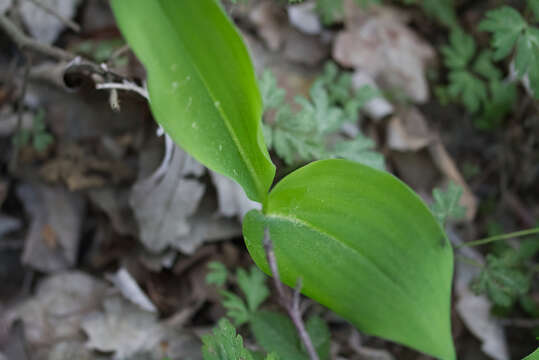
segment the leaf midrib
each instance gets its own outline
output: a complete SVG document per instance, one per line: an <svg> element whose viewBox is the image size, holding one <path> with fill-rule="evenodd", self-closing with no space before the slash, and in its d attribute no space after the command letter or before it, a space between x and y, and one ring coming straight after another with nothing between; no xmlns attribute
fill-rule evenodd
<svg viewBox="0 0 539 360"><path fill-rule="evenodd" d="M273 219L281 220L289 222L293 224L298 224L318 233L339 244L344 248L353 252L362 258L387 279L409 300L413 303L414 301L401 285L385 272L381 270L381 267L374 261L369 257L342 241L335 235L316 226L310 222L306 220L296 217L291 216L284 214L274 213L270 213L266 214L266 218Z"/></svg>

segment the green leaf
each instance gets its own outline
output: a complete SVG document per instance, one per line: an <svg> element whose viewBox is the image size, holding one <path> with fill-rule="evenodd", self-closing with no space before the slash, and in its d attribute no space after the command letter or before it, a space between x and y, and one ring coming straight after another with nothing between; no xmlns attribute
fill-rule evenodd
<svg viewBox="0 0 539 360"><path fill-rule="evenodd" d="M227 311L227 316L231 318L236 326L240 326L250 320L251 314L248 309L243 300L237 295L231 292L224 290L220 292L224 299L222 303Z"/></svg>
<svg viewBox="0 0 539 360"><path fill-rule="evenodd" d="M237 274L237 280L239 286L245 295L247 302L248 308L251 312L255 312L261 304L266 300L270 293L268 288L266 285L266 275L264 274L254 266L252 266L249 274L243 269L238 269Z"/></svg>
<svg viewBox="0 0 539 360"><path fill-rule="evenodd" d="M449 77L448 94L453 98L461 101L462 103L469 112L474 113L480 109L481 104L487 97L487 89L484 82L469 72L464 70L456 70L450 72Z"/></svg>
<svg viewBox="0 0 539 360"><path fill-rule="evenodd" d="M474 119L474 123L478 128L487 130L494 129L500 126L503 119L512 112L512 110L517 98L517 90L515 84L511 83L506 83L494 80L489 83L490 96L484 103L484 108L482 113L478 118Z"/></svg>
<svg viewBox="0 0 539 360"><path fill-rule="evenodd" d="M284 101L286 93L284 89L278 87L276 78L273 73L269 70L265 70L259 82L260 89L263 101L264 107L264 111L271 109L276 109L281 106Z"/></svg>
<svg viewBox="0 0 539 360"><path fill-rule="evenodd" d="M343 13L343 0L316 0L316 6L315 8L320 17L322 22L326 25L330 25L336 21Z"/></svg>
<svg viewBox="0 0 539 360"><path fill-rule="evenodd" d="M528 0L527 3L528 3L528 7L532 10L533 13L536 21L539 21L539 0Z"/></svg>
<svg viewBox="0 0 539 360"><path fill-rule="evenodd" d="M43 131L42 132L36 133L33 136L32 144L34 148L35 149L39 152L41 152L45 150L48 146L54 142L54 139L52 135L47 132Z"/></svg>
<svg viewBox="0 0 539 360"><path fill-rule="evenodd" d="M455 354L450 329L450 301L453 260L451 247L441 244L447 240L439 223L417 195L394 176L351 161L331 159L314 162L290 174L278 183L270 194L263 213L252 211L246 215L243 226L246 245L257 265L269 274L263 246L264 227L269 228L282 279L288 286L294 286L298 277L302 278L304 294L323 304L350 321L362 331L401 343L445 360L455 360Z"/></svg>
<svg viewBox="0 0 539 360"><path fill-rule="evenodd" d="M515 59L515 68L521 76L528 75L531 87L535 94L535 98L539 98L539 29L534 27L529 27L518 40L517 45L517 49Z"/></svg>
<svg viewBox="0 0 539 360"><path fill-rule="evenodd" d="M444 191L440 189L436 188L433 191L434 202L432 205L431 209L434 215L442 226L443 226L448 218L452 218L457 220L462 218L465 216L466 210L459 202L463 191L461 187L452 182L450 182L447 189Z"/></svg>
<svg viewBox="0 0 539 360"><path fill-rule="evenodd" d="M213 261L208 264L209 271L206 276L205 280L207 284L214 284L218 286L223 286L226 282L228 275L227 269L223 263L217 261Z"/></svg>
<svg viewBox="0 0 539 360"><path fill-rule="evenodd" d="M533 353L523 359L524 360L539 360L539 348L537 348Z"/></svg>
<svg viewBox="0 0 539 360"><path fill-rule="evenodd" d="M444 56L444 62L447 67L454 70L459 70L466 69L466 67L475 54L476 46L474 39L459 29L451 32L449 40L449 45L441 47L441 51Z"/></svg>
<svg viewBox="0 0 539 360"><path fill-rule="evenodd" d="M476 60L473 65L473 70L480 75L491 81L496 80L501 80L503 75L502 73L492 62L493 57L491 52L487 50L483 50L478 56Z"/></svg>
<svg viewBox="0 0 539 360"><path fill-rule="evenodd" d="M426 14L434 18L439 22L444 25L450 28L458 28L458 22L453 0L422 0L421 5Z"/></svg>
<svg viewBox="0 0 539 360"><path fill-rule="evenodd" d="M286 316L280 313L264 310L256 312L251 320L250 325L251 330L258 344L267 352L276 352L282 359L291 360L309 360L308 356L301 350L299 337L296 329L291 320Z"/></svg>
<svg viewBox="0 0 539 360"><path fill-rule="evenodd" d="M261 126L262 102L251 60L239 34L216 0L179 1L174 0L111 0L111 5L119 27L133 50L146 68L148 76L148 87L152 112L155 118L175 142L206 166L233 179L241 185L250 199L263 203L273 179L275 170L264 143Z"/></svg>
<svg viewBox="0 0 539 360"><path fill-rule="evenodd" d="M345 159L354 161L383 171L385 170L384 159L383 155L375 151L374 152L375 142L371 139L360 134L354 140L346 141L341 141L335 144L334 148L328 155L328 157Z"/></svg>
<svg viewBox="0 0 539 360"><path fill-rule="evenodd" d="M479 30L486 31L493 33L491 44L495 49L494 58L496 60L503 59L509 55L522 32L526 29L527 24L518 11L511 7L507 6L503 6L503 7L487 12L486 17L479 25Z"/></svg>
<svg viewBox="0 0 539 360"><path fill-rule="evenodd" d="M504 307L510 307L519 296L524 295L528 292L530 285L530 279L524 272L509 262L505 259L489 254L487 257L487 263L477 279L474 280L471 285L473 290L478 294L487 294L494 304Z"/></svg>
<svg viewBox="0 0 539 360"><path fill-rule="evenodd" d="M330 346L331 334L329 329L327 325L323 319L318 316L311 316L307 321L305 325L314 347L319 355L320 360L328 360L330 357Z"/></svg>
<svg viewBox="0 0 539 360"><path fill-rule="evenodd" d="M203 345L202 350L204 360L253 360L252 354L244 347L242 338L240 335L236 335L236 330L227 319L221 319L218 324L217 328L213 330L213 334L205 335L202 338Z"/></svg>

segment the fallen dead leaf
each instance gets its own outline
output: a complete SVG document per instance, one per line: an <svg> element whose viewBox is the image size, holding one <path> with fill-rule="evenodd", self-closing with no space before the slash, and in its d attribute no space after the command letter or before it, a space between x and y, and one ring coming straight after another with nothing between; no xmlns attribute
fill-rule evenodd
<svg viewBox="0 0 539 360"><path fill-rule="evenodd" d="M470 288L470 281L477 276L481 269L466 262L457 260L455 264L456 268L455 279L455 291L457 295L456 310L466 326L482 343L481 350L495 360L510 360L503 326L491 315L491 303L486 297L475 295ZM485 260L481 254L475 249L468 247L462 247L458 251L461 256L472 259L483 265ZM448 236L455 245L462 245L462 241L452 229L448 229Z"/></svg>
<svg viewBox="0 0 539 360"><path fill-rule="evenodd" d="M200 176L205 169L181 148L175 147L167 169L142 180L137 181L132 189L129 202L135 214L139 227L141 241L148 249L154 252L159 252L170 246L181 247L180 239L185 236L190 234L191 225L187 218L194 214L205 190L205 186L195 179L187 179L186 176L191 175Z"/></svg>
<svg viewBox="0 0 539 360"><path fill-rule="evenodd" d="M5 235L11 232L16 231L20 229L22 225L22 222L18 219L10 216L4 215L0 213L0 240L3 239L4 235Z"/></svg>
<svg viewBox="0 0 539 360"><path fill-rule="evenodd" d="M45 279L39 284L35 295L16 307L8 316L11 321L20 318L24 321L26 338L32 345L49 345L63 339L76 339L80 337L80 325L83 318L86 314L92 311L99 305L107 287L105 283L81 272L74 271L72 272L59 273Z"/></svg>
<svg viewBox="0 0 539 360"><path fill-rule="evenodd" d="M247 212L253 209L259 209L261 208L260 204L249 199L240 185L227 177L224 176L213 171L210 171L210 174L217 191L218 201L218 214L228 217L236 217L241 220Z"/></svg>
<svg viewBox="0 0 539 360"><path fill-rule="evenodd" d="M10 8L12 4L12 0L0 0L0 15L4 13L6 10Z"/></svg>
<svg viewBox="0 0 539 360"><path fill-rule="evenodd" d="M262 2L254 6L250 13L248 18L255 26L259 36L263 39L266 44L271 51L276 51L283 45L285 38L287 24L286 19L283 15L281 8L278 4L272 1L265 1L267 2Z"/></svg>
<svg viewBox="0 0 539 360"><path fill-rule="evenodd" d="M47 161L40 169L40 174L48 183L65 183L69 189L73 191L104 186L109 183L117 184L132 177L132 170L126 165L124 161L98 158L88 150L74 143L70 144L59 144L56 157Z"/></svg>
<svg viewBox="0 0 539 360"><path fill-rule="evenodd" d="M322 33L322 25L320 21L319 17L316 11L316 4L313 2L307 2L298 4L287 6L288 17L290 24L299 30L306 34L312 35L316 35Z"/></svg>
<svg viewBox="0 0 539 360"><path fill-rule="evenodd" d="M165 335L165 331L159 323L155 314L145 311L121 298L117 297L106 298L103 304L104 311L96 312L88 315L83 321L81 325L83 330L88 336L88 340L86 346L90 349L98 350L104 352L114 352L113 359L125 359L138 353L149 352L156 352L158 345Z"/></svg>
<svg viewBox="0 0 539 360"><path fill-rule="evenodd" d="M50 44L54 42L65 26L60 20L32 2L33 1L23 1L20 5L20 13L31 35L41 43ZM40 0L47 8L52 9L56 13L66 19L70 19L74 17L77 8L81 0Z"/></svg>
<svg viewBox="0 0 539 360"><path fill-rule="evenodd" d="M386 117L394 112L394 108L392 104L383 97L379 96L368 101L362 109L370 118L376 121L380 120ZM358 90L365 86L369 86L376 90L380 89L373 78L366 72L358 68L354 73L352 79L352 87L356 90Z"/></svg>
<svg viewBox="0 0 539 360"><path fill-rule="evenodd" d="M387 137L387 144L390 149L400 151L416 151L425 147L434 140L434 136L430 131L423 115L418 109L412 106L404 108L400 108L396 116L391 118L386 129Z"/></svg>
<svg viewBox="0 0 539 360"><path fill-rule="evenodd" d="M124 298L146 311L155 313L157 310L155 306L139 286L136 281L126 269L122 266L116 273L108 275L107 279L113 283L115 287L119 289Z"/></svg>
<svg viewBox="0 0 539 360"><path fill-rule="evenodd" d="M90 189L88 193L90 200L94 204L107 214L115 231L121 235L136 235L136 224L133 217L132 210L129 205L128 199L129 197L129 192L123 188L105 187L103 188Z"/></svg>
<svg viewBox="0 0 539 360"><path fill-rule="evenodd" d="M364 70L388 90L397 89L403 91L409 98L418 103L425 103L429 97L428 84L425 75L425 66L436 57L433 48L426 42L421 39L411 30L407 27L402 16L396 11L389 7L381 6L374 6L364 9L359 7L354 0L346 0L344 4L346 17L345 21L346 29L338 34L333 47L333 58L343 66Z"/></svg>
<svg viewBox="0 0 539 360"><path fill-rule="evenodd" d="M17 194L23 203L26 211L31 218L30 227L27 234L22 262L38 270L45 272L52 272L69 268L75 264L81 235L82 217L85 205L82 197L78 194L70 192L60 187L50 187L45 185L24 183L17 187Z"/></svg>

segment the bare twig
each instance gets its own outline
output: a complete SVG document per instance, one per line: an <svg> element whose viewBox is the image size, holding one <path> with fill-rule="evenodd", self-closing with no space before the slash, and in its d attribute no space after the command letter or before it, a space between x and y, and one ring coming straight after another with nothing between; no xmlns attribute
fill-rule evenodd
<svg viewBox="0 0 539 360"><path fill-rule="evenodd" d="M273 278L275 287L279 297L279 302L287 312L292 320L306 349L311 360L319 360L319 357L315 349L302 319L302 315L300 309L300 301L301 279L299 279L293 294L292 298L280 279L277 263L273 246L269 233L269 231L266 227L264 234L264 246L267 258Z"/></svg>
<svg viewBox="0 0 539 360"><path fill-rule="evenodd" d="M9 19L4 15L0 15L0 28L4 30L7 34L22 50L26 49L35 51L40 53L60 60L64 60L68 61L73 59L77 56L58 47L56 47L47 45L39 42L25 34Z"/></svg>
<svg viewBox="0 0 539 360"><path fill-rule="evenodd" d="M132 91L137 93L149 101L149 96L148 92L145 88L138 85L129 81L125 80L121 83L108 83L96 84L96 89L109 89L109 90L113 89L129 91Z"/></svg>
<svg viewBox="0 0 539 360"><path fill-rule="evenodd" d="M76 32L80 32L80 26L71 20L63 16L50 7L39 0L30 0L30 1L43 10L56 18L65 25L71 29Z"/></svg>

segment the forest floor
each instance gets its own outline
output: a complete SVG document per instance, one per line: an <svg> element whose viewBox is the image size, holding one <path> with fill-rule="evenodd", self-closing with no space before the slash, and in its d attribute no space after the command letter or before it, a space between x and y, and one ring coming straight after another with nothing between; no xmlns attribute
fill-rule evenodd
<svg viewBox="0 0 539 360"><path fill-rule="evenodd" d="M75 359L202 359L201 336L209 332L226 313L220 290L206 281L209 262L221 262L232 272L253 266L241 235L241 219L254 205L233 182L204 168L178 147L162 173L156 174L165 154L164 137L159 135L146 100L136 92L97 90L95 84L126 78L143 85L146 72L124 41L106 0L41 1L64 19L58 19L31 1L0 0L0 257L0 360ZM294 100L297 95L319 101L309 90L318 79L325 78L330 98L343 90L348 96L368 85L377 95L361 99L361 109L333 137L370 139L365 148L350 156L363 162L365 154L383 156L385 168L413 188L429 204L434 190L455 183L462 192L460 203L466 210L465 215L448 223L447 232L455 244L534 227L539 225L539 115L537 102L517 79L510 105L493 102L489 113L472 112L467 105L447 98L448 71L443 50L449 43L450 30L419 7L390 1L371 8L361 8L353 1L345 0L343 13L316 12L313 2L290 6L276 0L251 0L233 4L225 1L227 11L239 27L260 77L268 69L276 80L272 92L282 88L292 109L302 110ZM522 239L515 238L488 246L457 250L452 313L453 336L460 360L520 359L536 350L539 333L539 288L536 250L524 261L502 271L527 271L529 286L505 304L495 293L477 294L470 285L489 268L472 266L464 257L485 265L487 255L502 257L521 248ZM331 359L400 360L431 359L426 355L363 333L315 302L304 298L306 314L319 314L329 325ZM489 34L477 30L478 23L499 1L455 1L455 14L462 27L476 39L478 48L488 48ZM278 166L277 180L306 161L291 149L271 148L271 157ZM494 65L506 80L510 78L510 60ZM239 327L248 348L258 348L248 331ZM269 128L275 125L275 113L269 110L263 118ZM279 310L274 290L264 307ZM237 285L229 284L229 290L238 292Z"/></svg>

